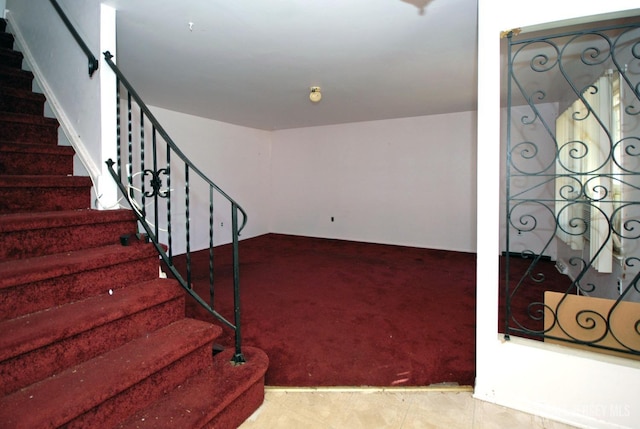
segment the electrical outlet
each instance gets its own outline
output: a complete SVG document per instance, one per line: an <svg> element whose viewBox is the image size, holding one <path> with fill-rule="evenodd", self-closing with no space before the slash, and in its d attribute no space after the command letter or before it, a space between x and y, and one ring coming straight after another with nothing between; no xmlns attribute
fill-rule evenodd
<svg viewBox="0 0 640 429"><path fill-rule="evenodd" d="M622 280L621 278L617 278L617 283L616 281L617 287L617 292L618 290L619 295L622 295Z"/></svg>

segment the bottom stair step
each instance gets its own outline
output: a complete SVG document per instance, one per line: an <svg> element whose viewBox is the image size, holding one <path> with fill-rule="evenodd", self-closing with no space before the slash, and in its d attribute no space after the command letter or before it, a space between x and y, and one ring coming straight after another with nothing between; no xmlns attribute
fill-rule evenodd
<svg viewBox="0 0 640 429"><path fill-rule="evenodd" d="M264 401L264 376L268 366L268 359L265 353L259 349L251 347L243 347L243 353L247 362L241 365L232 365L233 350L228 350L216 355L214 359L214 370L206 370L191 378L148 408L137 413L129 419L116 427L123 428L202 428L235 429L250 416Z"/></svg>
<svg viewBox="0 0 640 429"><path fill-rule="evenodd" d="M192 319L183 319L86 362L70 368L56 375L0 399L0 421L5 428L54 428L64 425L68 427L111 427L161 397L165 392L173 390L187 379L211 363L211 343L221 334L221 327Z"/></svg>

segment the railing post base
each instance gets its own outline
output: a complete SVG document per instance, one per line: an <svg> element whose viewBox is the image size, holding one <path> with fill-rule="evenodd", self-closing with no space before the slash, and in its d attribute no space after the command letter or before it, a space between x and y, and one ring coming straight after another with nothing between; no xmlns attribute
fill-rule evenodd
<svg viewBox="0 0 640 429"><path fill-rule="evenodd" d="M233 366L237 366L242 365L246 363L246 359L244 357L242 353L235 353L233 357L231 361L231 362Z"/></svg>

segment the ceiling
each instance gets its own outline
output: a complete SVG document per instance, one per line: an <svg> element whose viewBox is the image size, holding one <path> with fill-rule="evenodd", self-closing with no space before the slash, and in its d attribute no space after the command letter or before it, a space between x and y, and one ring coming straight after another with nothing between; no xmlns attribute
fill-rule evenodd
<svg viewBox="0 0 640 429"><path fill-rule="evenodd" d="M273 130L468 111L476 109L477 0L218 0L107 0L117 11L117 59L119 66L147 104L238 125L267 130ZM309 92L312 85L321 87L322 99L319 103L310 103Z"/></svg>

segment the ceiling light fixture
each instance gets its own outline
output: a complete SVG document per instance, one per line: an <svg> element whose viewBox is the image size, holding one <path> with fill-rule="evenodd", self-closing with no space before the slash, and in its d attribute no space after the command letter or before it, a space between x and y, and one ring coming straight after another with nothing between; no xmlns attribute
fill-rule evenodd
<svg viewBox="0 0 640 429"><path fill-rule="evenodd" d="M322 95L320 91L320 87L315 86L310 88L311 92L310 93L309 98L312 102L316 103L320 101L322 97Z"/></svg>

